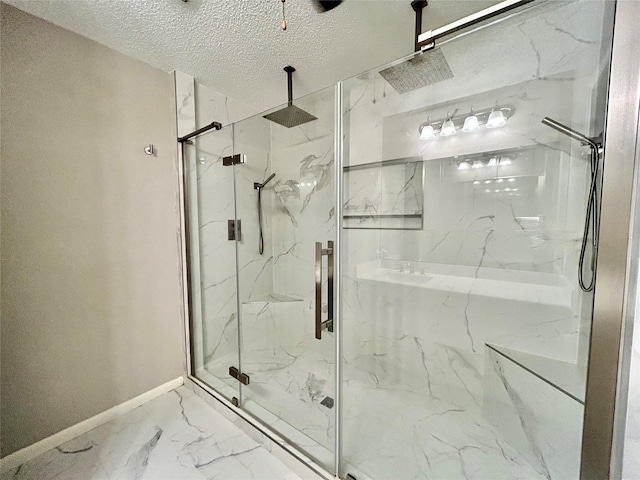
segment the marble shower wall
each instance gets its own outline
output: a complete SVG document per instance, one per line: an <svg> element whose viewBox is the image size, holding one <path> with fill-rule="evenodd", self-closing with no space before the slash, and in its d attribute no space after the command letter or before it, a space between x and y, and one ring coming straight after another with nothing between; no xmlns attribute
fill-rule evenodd
<svg viewBox="0 0 640 480"><path fill-rule="evenodd" d="M260 277L258 273L263 269L271 255L269 246L262 258L257 252L257 224L256 197L252 181L261 181L268 166L268 157L260 149L248 144L245 149L248 159L247 164L234 167L222 167L222 157L234 154L234 135L240 135L236 140L241 145L242 133L233 124L256 113L253 109L208 88L195 83L192 77L176 72L176 95L179 131L183 134L216 121L224 125L223 130L210 132L194 139L194 145L186 145L185 156L187 167L185 173L189 187L187 203L190 223L190 253L194 260L191 265L196 369L200 369L216 359L235 365L238 357L237 289L236 280L240 282L242 296L248 292L258 296L271 291L271 274ZM236 279L236 245L227 239L227 221L234 218L237 209L238 218L242 219L243 238L238 243L239 275ZM256 131L257 141L269 139ZM234 184L240 194L234 198Z"/></svg>
<svg viewBox="0 0 640 480"><path fill-rule="evenodd" d="M422 229L345 230L343 349L346 364L358 370L371 388L417 393L469 411L486 412L485 405L497 406L497 396L485 394L494 373L484 349L485 344L500 345L558 363L574 374L586 360L592 296L578 290L577 269L589 178L588 149L540 123L547 116L593 137L601 133L604 111L594 111L607 85L598 82L608 67L608 21L602 21L611 4L604 2L549 2L513 18L449 42L443 42L439 48L449 64L453 78L400 96L375 70L345 81L345 165L352 166L403 158L424 159L424 212ZM516 110L504 127L420 141L418 127L430 117L433 121L493 107L496 103ZM481 152L496 152L513 157L511 164L464 170L457 169L458 161ZM530 422L544 424L546 412L535 408L535 375L516 373L522 384L524 408L531 409ZM358 183L345 178L345 197L355 211L366 211L370 198L360 194ZM349 381L343 393L346 412L359 409ZM551 478L565 478L575 461L550 467ZM577 415L559 438L579 434L581 422ZM562 412L573 416L575 400L569 397L558 402ZM530 453L506 428L497 427L526 456ZM553 428L541 432L543 443L554 435ZM345 444L346 461L357 446ZM544 476L548 467L537 467L535 457L530 462ZM371 175L384 176L379 167L372 166ZM503 369L522 369L512 362Z"/></svg>
<svg viewBox="0 0 640 480"><path fill-rule="evenodd" d="M601 57L603 2L566 2L547 5L547 13L525 14L519 19L444 44L440 47L455 77L400 96L374 71L345 82L345 165L356 165L408 157L424 158L424 227L420 230L346 230L346 314L353 320L360 318L376 323L358 307L363 288L359 283L356 266L382 258L397 260L397 265L418 262L496 269L511 273L515 282L518 271L548 274L549 286L557 285L564 306L537 304L533 298L525 305L510 306L510 302L494 303L486 315L524 318L529 312L539 325L538 329L524 335L532 337L525 351L573 362L578 361L583 303L590 304L590 295L583 295L577 288L577 267L589 176L587 149L540 123L546 115L592 135L592 104L600 71L607 66ZM492 107L497 102L516 110L504 127L421 141L417 127L429 117L437 121L455 112L459 114ZM513 156L512 164L459 171L455 162L475 153L509 150ZM482 300L472 294L459 311L452 307L438 319L443 322L458 318L469 324L470 336L484 320L482 312L474 313L474 303ZM384 323L391 318L421 318L421 312L404 303L395 310L379 310L377 315ZM374 332L360 324L357 335L346 335L348 352L357 352ZM515 334L498 336L503 345L525 348ZM357 186L346 181L345 198L358 197ZM554 352L545 348L549 341L558 341ZM366 209L364 203L353 208Z"/></svg>

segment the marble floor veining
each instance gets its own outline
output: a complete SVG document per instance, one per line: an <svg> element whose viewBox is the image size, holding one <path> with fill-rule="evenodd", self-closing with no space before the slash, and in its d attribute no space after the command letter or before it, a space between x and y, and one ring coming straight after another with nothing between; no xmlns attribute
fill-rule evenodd
<svg viewBox="0 0 640 480"><path fill-rule="evenodd" d="M153 400L114 420L94 429L19 466L0 475L0 480L238 480L301 480L298 476L245 433L184 386Z"/></svg>
<svg viewBox="0 0 640 480"><path fill-rule="evenodd" d="M387 386L378 383L378 377L369 373L376 371L374 356L369 362L362 359L359 369L348 363L343 366L343 396L342 462L344 473L350 473L360 480L423 480L427 479L470 480L508 479L513 480L545 480L545 476L535 469L483 416L481 410L456 405L424 392L413 391L403 385ZM319 404L324 397L334 395L332 365L318 360L317 354L312 351L267 349L248 351L242 369L251 375L250 389L243 386L242 404L244 408L294 443L309 456L328 468L333 457L331 441L333 437L332 420L333 411ZM225 367L230 364L228 357L207 365L205 380L215 388L224 387ZM308 380L312 376L319 387L310 390Z"/></svg>

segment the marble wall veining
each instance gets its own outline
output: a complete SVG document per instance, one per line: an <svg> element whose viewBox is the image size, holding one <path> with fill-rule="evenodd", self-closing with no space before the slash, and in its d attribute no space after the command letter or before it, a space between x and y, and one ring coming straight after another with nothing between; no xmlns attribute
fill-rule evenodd
<svg viewBox="0 0 640 480"><path fill-rule="evenodd" d="M468 412L487 414L499 410L499 396L486 393L495 389L491 359L485 351L485 344L505 347L521 353L521 364L508 360L501 368L518 379L529 423L545 424L547 413L537 408L534 392L538 383L547 385L566 421L562 429L540 427L540 437L532 447L528 432L512 433L509 426L521 422L517 414L506 423L491 423L546 478L573 478L576 474L581 426L580 403L554 386L543 382L535 368L554 364L569 377L556 383L575 383L579 392L585 385L574 378L584 374L593 295L581 292L577 284L577 271L589 180L588 149L540 123L543 117L551 117L589 135L599 135L605 111L594 111L607 87L601 78L608 68L608 21L603 21L612 6L603 2L552 2L491 27L439 45L454 77L400 96L375 70L345 81L345 166L371 164L371 175L386 176L375 162L418 157L424 161L423 227L394 229L378 220L378 229L345 229L343 279L344 291L343 346L344 362L372 388L410 392L438 400ZM491 108L506 105L515 111L504 127L420 140L418 127L429 118L437 122L449 116ZM354 211L367 211L374 202L360 191L359 181L345 176L345 197ZM540 465L537 443L550 444L555 432L572 454L553 456L555 465ZM511 163L464 169L457 168L461 161L481 153L510 157ZM343 393L345 411L360 409L354 383L347 381ZM344 442L345 461L356 461L360 447L348 440Z"/></svg>
<svg viewBox="0 0 640 480"><path fill-rule="evenodd" d="M190 222L198 226L198 235L191 235L192 277L201 280L193 283L195 370L207 373L227 397L240 396L237 382L228 376L228 367L240 363L244 372L251 376L251 383L243 387L241 396L245 409L270 424L274 414L280 423L303 433L310 448L316 447L315 456L329 459L325 451L333 446L333 410L319 402L334 399L332 335L328 331L320 342L314 338L315 241L335 240L333 132L333 88L296 101L297 105L319 117L316 121L289 129L268 121L245 106L196 83L195 88L186 81L178 81L179 120L201 127L215 120L225 125L222 129L199 136L185 150L190 191L188 198ZM256 182L261 183L273 172L274 177L262 191L264 253L258 251L259 227ZM227 241L227 221L234 218L242 221L242 236L237 242ZM222 167L222 157L238 153L245 154L246 163L232 167ZM325 316L327 298L325 273L324 290Z"/></svg>
<svg viewBox="0 0 640 480"><path fill-rule="evenodd" d="M317 459L331 451L335 427L333 423L335 336L324 331L322 340L314 339L314 243L335 239L336 214L345 214L342 275L343 289L343 355L344 461L364 478L385 478L400 461L407 476L425 472L463 478L469 466L466 449L475 448L490 455L484 461L474 458L474 467L492 477L561 479L576 476L586 356L592 297L577 287L577 269L589 177L588 150L540 123L546 115L594 137L601 132L604 112L599 111L608 64L607 2L549 2L494 25L439 45L454 77L401 96L374 71L344 81L344 212L335 211L334 88L296 100L296 105L319 119L290 129L268 121L245 106L196 84L194 102L187 87L183 103L199 127L216 119L228 127L199 137L189 150L190 180L196 187L191 214L199 229L192 249L198 258L200 337L197 365L227 383L229 396L238 394L238 385L227 377L226 368L239 360L252 383L242 388L243 407L267 423L301 432L307 438L298 445ZM514 112L504 127L420 141L418 128L429 116L433 120L504 105ZM263 191L264 255L258 254L257 192L252 185L275 173L275 177ZM460 161L482 154L504 158L479 168L459 169ZM236 243L227 241L227 219L242 219L242 239ZM558 423L534 399L538 391L557 406ZM232 153L246 154L246 164L223 168L221 158ZM397 439L391 447L386 436L363 444L362 437L373 438L378 427ZM431 437L413 426L438 423ZM409 158L406 164L383 168L379 162ZM450 423L459 428L458 437L447 437ZM382 458L376 452L389 447L391 454ZM323 317L328 302L324 284ZM399 399L409 399L410 412Z"/></svg>

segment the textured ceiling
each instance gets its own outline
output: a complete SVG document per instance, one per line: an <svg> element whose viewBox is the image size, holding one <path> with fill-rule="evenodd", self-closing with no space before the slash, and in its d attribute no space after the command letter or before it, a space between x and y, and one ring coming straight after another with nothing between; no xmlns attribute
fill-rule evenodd
<svg viewBox="0 0 640 480"><path fill-rule="evenodd" d="M409 0L345 0L342 5L328 12L319 13L310 0L287 0L285 4L288 27L287 31L281 31L282 11L280 0L190 0L186 3L181 0L2 0L11 5L167 71L176 69L194 76L201 83L261 110L286 102L286 75L281 68L290 64L298 69L294 76L294 93L296 97L309 93L412 52L414 39L414 14ZM423 30L436 28L495 3L499 0L430 0L423 17Z"/></svg>

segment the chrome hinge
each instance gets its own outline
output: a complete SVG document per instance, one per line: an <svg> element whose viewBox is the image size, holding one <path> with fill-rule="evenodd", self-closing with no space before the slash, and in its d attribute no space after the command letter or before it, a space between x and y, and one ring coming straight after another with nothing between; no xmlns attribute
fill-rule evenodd
<svg viewBox="0 0 640 480"><path fill-rule="evenodd" d="M249 376L245 374L240 372L236 367L231 366L230 368L229 366L229 374L234 378L244 385L248 385L250 382L250 378Z"/></svg>
<svg viewBox="0 0 640 480"><path fill-rule="evenodd" d="M229 166L237 164L244 164L247 157L243 154L237 154L235 155L223 157L223 166Z"/></svg>
<svg viewBox="0 0 640 480"><path fill-rule="evenodd" d="M241 220L228 220L228 240L235 240L242 241Z"/></svg>

